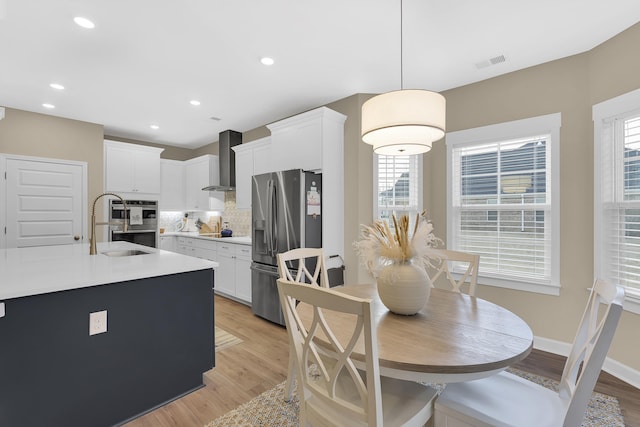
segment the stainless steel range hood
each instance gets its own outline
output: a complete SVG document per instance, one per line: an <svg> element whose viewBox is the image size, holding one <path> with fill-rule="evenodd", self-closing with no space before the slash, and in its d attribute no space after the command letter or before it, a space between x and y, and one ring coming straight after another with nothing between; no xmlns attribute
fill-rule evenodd
<svg viewBox="0 0 640 427"><path fill-rule="evenodd" d="M242 143L242 133L231 130L227 130L219 133L219 185L210 185L201 189L205 191L235 191L235 153L231 148Z"/></svg>

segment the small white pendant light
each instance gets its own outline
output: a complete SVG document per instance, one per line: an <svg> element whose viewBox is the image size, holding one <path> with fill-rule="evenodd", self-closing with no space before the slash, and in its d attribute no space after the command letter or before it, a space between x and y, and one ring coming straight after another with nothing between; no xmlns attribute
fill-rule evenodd
<svg viewBox="0 0 640 427"><path fill-rule="evenodd" d="M445 99L441 94L431 91L414 89L408 90L403 89L402 38L402 0L401 2L401 90L390 92L375 96L364 103L362 107L362 142L372 145L375 153L386 155L408 155L424 153L430 150L433 142L442 138L445 134L445 119L446 103Z"/></svg>

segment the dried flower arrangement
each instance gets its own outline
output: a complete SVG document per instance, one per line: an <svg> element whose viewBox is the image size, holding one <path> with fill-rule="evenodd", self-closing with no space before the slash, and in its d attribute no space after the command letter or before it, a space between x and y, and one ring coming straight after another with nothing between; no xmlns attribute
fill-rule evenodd
<svg viewBox="0 0 640 427"><path fill-rule="evenodd" d="M376 278L383 267L392 263L405 262L413 260L430 266L429 250L443 242L433 234L433 226L426 216L426 210L416 216L416 221L412 236L409 235L409 219L408 215L402 215L399 220L392 214L394 229L393 232L388 223L378 219L371 225L361 225L360 240L353 244L354 249L369 272Z"/></svg>

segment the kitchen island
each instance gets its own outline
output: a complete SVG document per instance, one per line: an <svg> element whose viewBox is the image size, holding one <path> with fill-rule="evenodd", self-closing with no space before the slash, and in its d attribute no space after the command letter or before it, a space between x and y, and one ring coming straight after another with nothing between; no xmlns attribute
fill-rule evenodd
<svg viewBox="0 0 640 427"><path fill-rule="evenodd" d="M0 250L0 425L41 426L104 426L117 425L202 386L202 374L214 366L214 336L213 271L218 263L124 242L98 244L98 254L90 256L88 245L51 246ZM106 324L94 323L94 327L106 326L106 331L90 335L90 313L106 312ZM128 251L142 251L144 254L124 256Z"/></svg>

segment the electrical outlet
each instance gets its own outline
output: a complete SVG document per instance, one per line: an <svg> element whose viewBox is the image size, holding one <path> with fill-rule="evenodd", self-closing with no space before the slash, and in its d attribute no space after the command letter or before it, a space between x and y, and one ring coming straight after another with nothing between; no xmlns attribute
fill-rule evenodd
<svg viewBox="0 0 640 427"><path fill-rule="evenodd" d="M93 335L107 332L107 310L102 310L104 311L94 312L89 314L89 336Z"/></svg>

